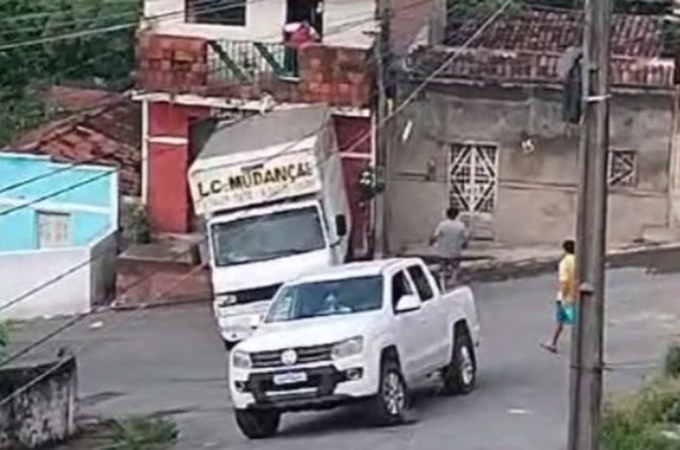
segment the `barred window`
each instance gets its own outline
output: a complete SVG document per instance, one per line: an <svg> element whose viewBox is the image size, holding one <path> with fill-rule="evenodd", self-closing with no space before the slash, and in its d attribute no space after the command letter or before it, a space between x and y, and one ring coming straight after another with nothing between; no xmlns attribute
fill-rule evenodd
<svg viewBox="0 0 680 450"><path fill-rule="evenodd" d="M608 183L610 187L634 187L637 183L637 152L633 150L610 149L608 155L608 170L607 168Z"/></svg>

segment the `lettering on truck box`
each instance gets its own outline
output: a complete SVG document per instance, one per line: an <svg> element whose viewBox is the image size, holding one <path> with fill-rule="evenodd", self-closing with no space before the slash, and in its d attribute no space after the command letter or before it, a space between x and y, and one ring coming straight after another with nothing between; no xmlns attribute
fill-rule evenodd
<svg viewBox="0 0 680 450"><path fill-rule="evenodd" d="M213 169L209 168L195 171L190 176L192 193L195 211L199 214L203 214L225 209L231 209L257 203L266 202L288 197L314 193L322 188L314 156L309 154L301 155L297 154L286 157L279 157L254 166L218 166Z"/></svg>

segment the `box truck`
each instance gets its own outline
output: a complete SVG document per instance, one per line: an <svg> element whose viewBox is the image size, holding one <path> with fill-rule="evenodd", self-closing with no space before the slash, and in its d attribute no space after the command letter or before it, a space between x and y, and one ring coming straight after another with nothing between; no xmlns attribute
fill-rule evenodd
<svg viewBox="0 0 680 450"><path fill-rule="evenodd" d="M326 107L314 106L267 113L222 126L218 124L192 164L188 173L194 211L205 222L212 286L214 294L213 308L220 332L227 349L249 336L259 324L271 300L281 284L311 271L344 262L348 254L351 220L341 163L330 112Z"/></svg>

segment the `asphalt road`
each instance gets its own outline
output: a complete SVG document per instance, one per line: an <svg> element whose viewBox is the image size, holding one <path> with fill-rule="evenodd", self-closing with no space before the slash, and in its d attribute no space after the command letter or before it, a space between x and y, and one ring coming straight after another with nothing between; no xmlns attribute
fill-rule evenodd
<svg viewBox="0 0 680 450"><path fill-rule="evenodd" d="M230 409L225 380L226 356L214 330L209 308L203 306L122 313L108 313L92 317L60 336L51 346L69 345L79 352L80 382L83 412L108 416L124 416L156 413L173 415L182 429L177 449L194 450L205 448L299 450L301 446L320 447L329 450L435 449L452 448L459 450L557 450L565 448L568 380L568 342L559 355L551 355L538 347L551 331L553 313L554 275L475 286L484 331L478 390L469 396L460 398L437 397L430 388L419 392L414 424L390 429L367 428L357 410L341 410L319 414L293 415L285 419L280 437L255 443L245 440L236 429ZM608 392L634 387L644 376L657 371L667 342L680 328L680 274L647 275L640 269L618 269L609 273L607 345L607 362L612 368L606 379ZM23 326L18 336L22 340L35 339L58 325L60 320L34 322Z"/></svg>

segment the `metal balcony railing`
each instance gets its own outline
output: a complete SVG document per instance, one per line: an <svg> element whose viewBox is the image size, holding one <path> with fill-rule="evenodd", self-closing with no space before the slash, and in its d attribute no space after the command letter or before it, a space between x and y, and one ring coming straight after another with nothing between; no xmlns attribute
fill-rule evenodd
<svg viewBox="0 0 680 450"><path fill-rule="evenodd" d="M281 43L267 43L247 41L219 40L209 42L208 61L209 81L227 81L252 82L263 77L293 77L291 66L291 55L287 55L285 46Z"/></svg>

